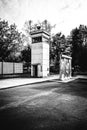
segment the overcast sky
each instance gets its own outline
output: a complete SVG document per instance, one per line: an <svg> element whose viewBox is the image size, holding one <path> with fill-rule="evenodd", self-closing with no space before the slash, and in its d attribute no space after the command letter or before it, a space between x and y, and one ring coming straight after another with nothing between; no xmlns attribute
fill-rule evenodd
<svg viewBox="0 0 87 130"><path fill-rule="evenodd" d="M53 28L53 32L60 32L60 31L67 36L73 28L77 27L81 24L87 25L87 0L0 0L0 17L3 19L9 20L10 23L14 23L15 22L19 29L23 28L24 22L27 20L32 20L34 23L38 21L42 22L43 20L47 19L52 25L56 24L56 26L54 30Z"/></svg>

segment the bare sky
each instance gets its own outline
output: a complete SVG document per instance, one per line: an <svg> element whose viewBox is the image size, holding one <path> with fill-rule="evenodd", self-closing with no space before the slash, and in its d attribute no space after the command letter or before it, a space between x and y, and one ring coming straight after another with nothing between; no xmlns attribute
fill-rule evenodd
<svg viewBox="0 0 87 130"><path fill-rule="evenodd" d="M60 32L60 30L63 34L68 35L73 28L77 27L81 24L87 25L87 0L0 0L0 17L3 19L9 20L10 23L14 23L15 22L19 29L23 28L24 22L27 20L32 20L34 23L38 21L42 22L43 20L47 19L52 25L56 24L56 26L54 30L53 28L53 32Z"/></svg>

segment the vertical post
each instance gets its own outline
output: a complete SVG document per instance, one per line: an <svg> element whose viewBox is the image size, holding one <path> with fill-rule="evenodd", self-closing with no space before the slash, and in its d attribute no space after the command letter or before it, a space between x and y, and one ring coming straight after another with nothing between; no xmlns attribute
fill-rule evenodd
<svg viewBox="0 0 87 130"><path fill-rule="evenodd" d="M59 74L60 76L59 76L61 80L61 56L60 55L59 64Z"/></svg>
<svg viewBox="0 0 87 130"><path fill-rule="evenodd" d="M1 67L2 65L1 69L1 73L3 76L3 62L2 60L2 64Z"/></svg>
<svg viewBox="0 0 87 130"><path fill-rule="evenodd" d="M15 74L15 63L13 61L13 74Z"/></svg>
<svg viewBox="0 0 87 130"><path fill-rule="evenodd" d="M70 78L72 74L72 69L71 65L72 63L72 59L70 59Z"/></svg>
<svg viewBox="0 0 87 130"><path fill-rule="evenodd" d="M62 63L61 59L62 61L62 55L60 54L59 66L59 70L60 80L62 77L62 72L61 67Z"/></svg>

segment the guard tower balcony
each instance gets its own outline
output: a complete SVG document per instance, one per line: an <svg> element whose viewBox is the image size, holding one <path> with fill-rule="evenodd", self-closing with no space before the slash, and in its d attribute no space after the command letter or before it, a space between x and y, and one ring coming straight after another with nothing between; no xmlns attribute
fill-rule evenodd
<svg viewBox="0 0 87 130"><path fill-rule="evenodd" d="M30 31L30 33L32 40L32 44L35 43L44 42L48 42L50 37L50 32L49 32L45 29L40 26L36 26L38 27L33 29Z"/></svg>

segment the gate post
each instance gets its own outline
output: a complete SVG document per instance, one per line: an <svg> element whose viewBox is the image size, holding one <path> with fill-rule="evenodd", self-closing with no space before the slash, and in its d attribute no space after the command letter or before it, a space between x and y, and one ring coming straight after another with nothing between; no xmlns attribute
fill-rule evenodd
<svg viewBox="0 0 87 130"><path fill-rule="evenodd" d="M2 60L1 71L2 76L3 74L3 62Z"/></svg>

